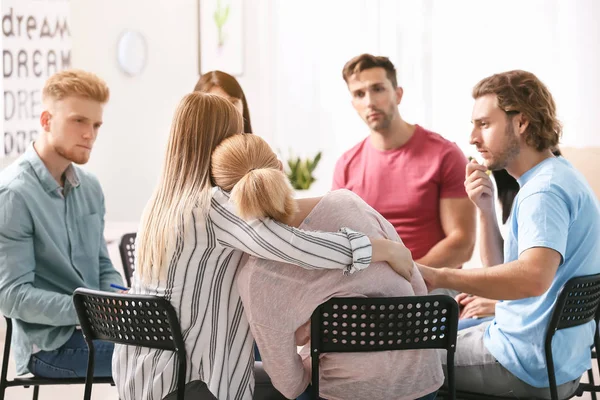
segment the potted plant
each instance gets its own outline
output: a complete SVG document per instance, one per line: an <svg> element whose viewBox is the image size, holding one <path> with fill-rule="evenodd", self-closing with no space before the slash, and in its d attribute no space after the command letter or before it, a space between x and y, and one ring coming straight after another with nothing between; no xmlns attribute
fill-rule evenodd
<svg viewBox="0 0 600 400"><path fill-rule="evenodd" d="M313 174L321 158L322 154L323 153L319 152L313 158L309 157L305 158L291 156L287 162L288 168L286 172L292 186L297 192L299 196L306 197L306 192L316 180Z"/></svg>

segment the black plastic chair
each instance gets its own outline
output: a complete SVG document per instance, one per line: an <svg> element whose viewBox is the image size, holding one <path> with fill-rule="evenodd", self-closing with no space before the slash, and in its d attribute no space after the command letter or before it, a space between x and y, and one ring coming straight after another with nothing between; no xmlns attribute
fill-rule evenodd
<svg viewBox="0 0 600 400"><path fill-rule="evenodd" d="M593 387L595 385L593 371L593 367L587 371L588 380L589 384ZM591 400L597 400L596 392L592 390L587 390L592 392L591 393ZM595 345L592 349L592 359L597 359L597 353L596 354ZM596 317L596 323L598 324L600 318ZM597 361L599 365L599 373L600 371L600 362L597 360ZM598 330L597 328L596 334L598 334ZM599 313L600 311L600 306L598 311Z"/></svg>
<svg viewBox="0 0 600 400"><path fill-rule="evenodd" d="M600 348L600 340L598 323L600 319L600 274L586 276L572 278L564 285L557 299L545 336L545 351L547 372L549 377L551 400L559 400L556 383L554 365L551 346L553 337L556 331L581 325L596 320L596 329L594 337L594 344L596 348ZM514 400L514 397L505 397L486 395L460 391L456 393L458 398L469 400ZM589 383L580 383L575 393L568 397L580 396L585 392L600 392L600 387L593 384L593 376ZM600 370L600 362L597 358L599 370ZM590 370L587 377L591 375Z"/></svg>
<svg viewBox="0 0 600 400"><path fill-rule="evenodd" d="M420 296L385 298L333 298L322 304L313 312L311 320L312 399L319 399L319 357L320 353L345 352L366 352L417 349L447 349L448 380L450 393L454 394L454 360L459 310L456 301L451 297L443 295Z"/></svg>
<svg viewBox="0 0 600 400"><path fill-rule="evenodd" d="M121 294L97 291L80 288L75 291L73 299L80 323L82 331L89 348L89 355L84 400L91 400L91 385L94 368L94 354L92 340L103 340L121 344L167 350L175 352L178 359L177 400L184 400L186 369L186 351L177 316L172 306L166 299L154 296Z"/></svg>
<svg viewBox="0 0 600 400"><path fill-rule="evenodd" d="M122 236L119 245L119 249L127 286L131 288L131 281L135 268L135 247L136 233L129 233Z"/></svg>
<svg viewBox="0 0 600 400"><path fill-rule="evenodd" d="M4 400L6 389L10 387L21 387L28 388L33 386L33 400L37 400L39 395L39 386L58 385L86 384L86 378L55 378L27 377L17 377L12 380L7 380L8 366L11 346L12 332L12 319L5 317L6 325L6 332L1 373L0 378L0 400ZM111 377L103 377L99 378L93 378L92 383L101 384L109 384L114 385L113 381Z"/></svg>

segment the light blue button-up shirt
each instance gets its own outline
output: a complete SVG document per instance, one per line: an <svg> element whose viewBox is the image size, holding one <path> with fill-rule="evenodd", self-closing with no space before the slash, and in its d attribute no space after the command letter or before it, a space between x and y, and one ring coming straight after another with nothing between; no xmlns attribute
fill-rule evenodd
<svg viewBox="0 0 600 400"><path fill-rule="evenodd" d="M24 154L0 173L0 310L4 315L13 319L14 329L12 344L18 374L28 373L27 365L34 349L53 350L59 348L70 338L78 322L72 299L72 292L79 287L111 291L110 283L122 284L121 276L114 268L110 260L103 234L105 209L103 193L97 178L73 165L66 170L64 189L57 183L31 145Z"/></svg>

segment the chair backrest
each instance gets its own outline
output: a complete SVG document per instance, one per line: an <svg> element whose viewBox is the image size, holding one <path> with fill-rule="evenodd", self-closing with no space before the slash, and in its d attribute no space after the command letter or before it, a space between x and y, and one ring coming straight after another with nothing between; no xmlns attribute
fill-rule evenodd
<svg viewBox="0 0 600 400"><path fill-rule="evenodd" d="M418 296L383 298L333 298L322 304L313 312L311 319L311 342L313 398L318 398L319 354L330 352L365 352L416 349L447 349L449 384L450 393L454 394L454 354L456 343L459 310L456 302L452 297L443 295L433 295L429 296Z"/></svg>
<svg viewBox="0 0 600 400"><path fill-rule="evenodd" d="M122 294L79 288L74 292L73 299L83 333L87 337L93 340L103 340L121 344L138 346L175 351L185 351L185 347L176 313L171 304L164 298L155 296Z"/></svg>
<svg viewBox="0 0 600 400"><path fill-rule="evenodd" d="M136 233L129 233L122 236L120 241L119 246L120 255L125 275L126 280L128 287L131 287L131 280L133 276L135 269L135 247Z"/></svg>
<svg viewBox="0 0 600 400"><path fill-rule="evenodd" d="M545 350L547 369L551 392L552 399L558 399L558 395L551 347L554 334L557 330L574 327L596 320L596 332L594 336L594 340L597 350L600 346L600 341L598 335L598 323L600 319L600 274L591 275L572 278L564 285L558 297L546 332L545 343Z"/></svg>
<svg viewBox="0 0 600 400"><path fill-rule="evenodd" d="M103 340L121 344L168 350L176 352L178 356L178 399L183 399L186 373L186 352L179 322L175 311L171 304L164 298L155 296L120 294L79 288L74 291L73 299L76 310L83 334L89 347L92 340ZM91 347L90 352L93 358Z"/></svg>
<svg viewBox="0 0 600 400"><path fill-rule="evenodd" d="M563 287L558 298L553 310L552 316L548 327L546 339L551 338L556 330L568 328L584 324L596 318L599 304L600 306L600 274L583 276L570 279Z"/></svg>

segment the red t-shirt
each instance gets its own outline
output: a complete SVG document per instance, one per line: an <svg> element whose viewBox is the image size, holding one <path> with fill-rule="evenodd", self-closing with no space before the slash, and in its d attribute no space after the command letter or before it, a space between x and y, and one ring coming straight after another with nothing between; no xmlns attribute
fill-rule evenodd
<svg viewBox="0 0 600 400"><path fill-rule="evenodd" d="M337 162L334 175L333 189L347 188L357 194L384 217L393 225L406 246L410 249L415 260L424 256L431 248L445 237L441 224L439 202L440 198L459 198L466 197L464 182L467 159L458 146L439 135L417 125L413 136L400 148L384 151L375 149L367 138L345 153Z"/></svg>

